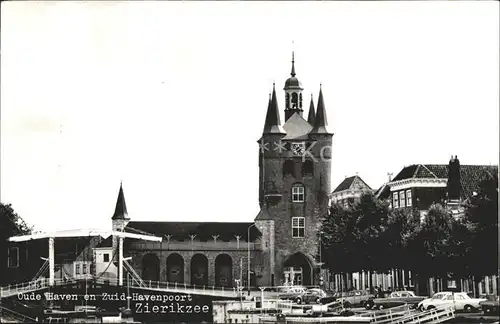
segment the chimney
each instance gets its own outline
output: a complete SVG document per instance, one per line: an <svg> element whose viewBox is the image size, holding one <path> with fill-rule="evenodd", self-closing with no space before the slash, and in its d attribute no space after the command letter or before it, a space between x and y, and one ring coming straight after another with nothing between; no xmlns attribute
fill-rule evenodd
<svg viewBox="0 0 500 324"><path fill-rule="evenodd" d="M393 173L388 173L390 172L387 173L388 177L388 182L391 182L392 181L392 177Z"/></svg>
<svg viewBox="0 0 500 324"><path fill-rule="evenodd" d="M447 193L448 201L459 201L461 192L461 184L460 165L459 161L456 155L450 160L448 170Z"/></svg>

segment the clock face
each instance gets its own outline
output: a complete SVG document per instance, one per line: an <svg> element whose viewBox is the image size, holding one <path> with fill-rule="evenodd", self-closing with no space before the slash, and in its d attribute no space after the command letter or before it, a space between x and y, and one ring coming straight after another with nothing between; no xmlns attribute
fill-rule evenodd
<svg viewBox="0 0 500 324"><path fill-rule="evenodd" d="M292 151L294 155L303 155L305 151L305 143L292 143Z"/></svg>

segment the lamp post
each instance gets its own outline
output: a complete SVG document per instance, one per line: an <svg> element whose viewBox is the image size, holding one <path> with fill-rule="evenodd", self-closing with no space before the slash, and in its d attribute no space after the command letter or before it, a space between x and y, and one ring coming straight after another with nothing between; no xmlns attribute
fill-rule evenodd
<svg viewBox="0 0 500 324"><path fill-rule="evenodd" d="M254 223L250 225L247 230L247 267L248 265L247 274L247 282L248 296L250 296L250 278L251 274L250 265L250 229L255 226L255 223Z"/></svg>
<svg viewBox="0 0 500 324"><path fill-rule="evenodd" d="M320 278L319 284L320 282L320 288L322 288L323 284L322 267L322 236L323 232L321 230L319 233L319 272Z"/></svg>

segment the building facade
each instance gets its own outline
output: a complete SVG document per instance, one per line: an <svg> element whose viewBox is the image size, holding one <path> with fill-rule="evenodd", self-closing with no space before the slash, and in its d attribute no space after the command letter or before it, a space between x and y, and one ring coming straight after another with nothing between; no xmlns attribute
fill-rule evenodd
<svg viewBox="0 0 500 324"><path fill-rule="evenodd" d="M452 156L448 164L417 164L404 167L392 180L380 188L377 192L378 198L386 200L390 203L390 207L395 209L408 208L417 209L420 213L421 221L424 222L429 209L434 204L440 204L450 211L455 218L463 217L465 212L464 207L468 200L478 192L481 181L498 178L498 166L492 165L461 165L457 156ZM471 280L462 280L458 282L454 279L444 280L431 279L427 282L413 283L411 272L400 270L391 273L393 287L414 287L417 283L422 292L430 295L437 291L450 290L458 290L473 292L474 288ZM498 285L498 276L483 278L479 287L478 296L484 293L496 294Z"/></svg>
<svg viewBox="0 0 500 324"><path fill-rule="evenodd" d="M291 74L284 84L284 121L281 120L275 84L269 99L263 131L258 141L259 171L259 202L260 210L253 223L189 222L135 222L128 217L122 186L119 193L115 213L112 218L113 229L159 236L163 238L162 243L126 241L125 254L131 256L130 264L144 280L174 282L192 285L232 287L239 283L245 286L271 286L288 284L317 285L320 279L317 259L319 244L318 233L322 218L326 216L328 207L328 196L330 192L332 135L328 128L326 109L321 86L316 110L311 96L307 120L303 116L303 88L295 73L295 62L292 54ZM115 252L117 244L113 242Z"/></svg>

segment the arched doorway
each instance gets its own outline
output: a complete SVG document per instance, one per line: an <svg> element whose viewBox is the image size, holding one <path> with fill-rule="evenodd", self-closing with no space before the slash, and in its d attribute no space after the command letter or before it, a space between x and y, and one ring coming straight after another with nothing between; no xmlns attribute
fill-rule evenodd
<svg viewBox="0 0 500 324"><path fill-rule="evenodd" d="M145 281L159 281L160 267L159 263L159 259L156 255L152 253L148 253L143 257L142 264L142 279Z"/></svg>
<svg viewBox="0 0 500 324"><path fill-rule="evenodd" d="M229 255L225 254L221 254L216 257L215 262L215 281L216 286L221 287L233 287L232 270L233 272L232 263L232 259Z"/></svg>
<svg viewBox="0 0 500 324"><path fill-rule="evenodd" d="M309 261L305 255L299 252L294 254L287 258L284 264L284 268L283 272L285 277L283 278L285 283L292 283L292 281L294 285L301 285L308 286L312 285L313 280L312 276L313 274L311 265Z"/></svg>
<svg viewBox="0 0 500 324"><path fill-rule="evenodd" d="M201 254L195 254L191 260L191 284L196 285L208 286L208 260L206 256Z"/></svg>
<svg viewBox="0 0 500 324"><path fill-rule="evenodd" d="M174 253L169 255L166 262L167 262L167 281L170 282L175 283L175 282L179 283L183 283L184 281L184 261L183 257L179 254L178 253Z"/></svg>

